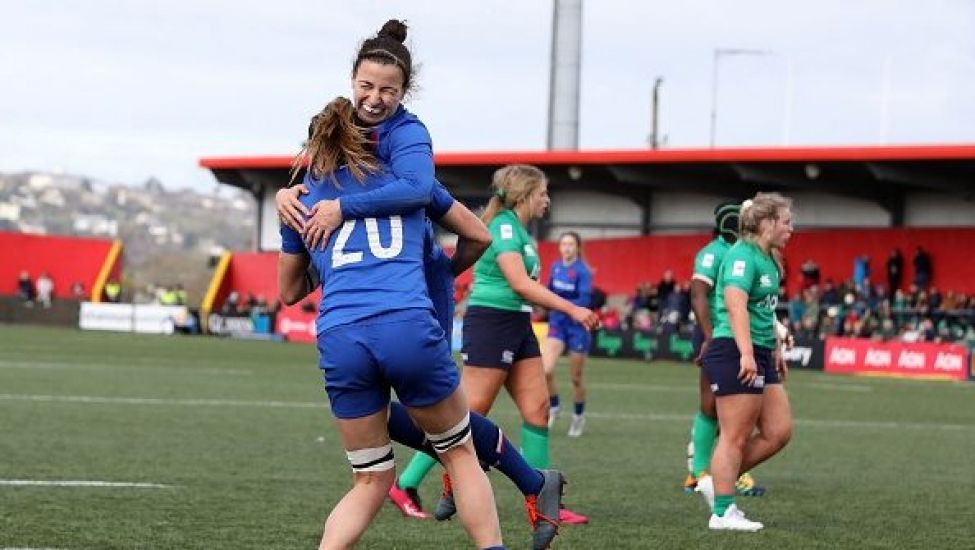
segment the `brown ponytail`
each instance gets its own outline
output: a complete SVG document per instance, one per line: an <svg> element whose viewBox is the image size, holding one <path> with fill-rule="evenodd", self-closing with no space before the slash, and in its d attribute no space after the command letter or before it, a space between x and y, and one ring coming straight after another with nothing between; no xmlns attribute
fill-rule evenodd
<svg viewBox="0 0 975 550"><path fill-rule="evenodd" d="M293 161L290 181L294 182L303 165L307 162L308 170L313 179L320 180L327 174L333 174L341 165L347 165L350 171L357 181L362 182L367 174L379 171L379 164L370 149L370 143L362 129L355 124L353 116L354 108L351 100L340 96L331 101L319 113L312 117L308 132L308 139Z"/></svg>

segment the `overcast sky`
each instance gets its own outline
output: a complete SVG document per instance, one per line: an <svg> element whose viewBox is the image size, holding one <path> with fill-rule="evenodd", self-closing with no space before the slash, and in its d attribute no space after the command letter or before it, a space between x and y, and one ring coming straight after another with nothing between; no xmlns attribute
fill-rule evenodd
<svg viewBox="0 0 975 550"><path fill-rule="evenodd" d="M334 95L348 95L350 66L358 43L391 17L407 18L421 88L407 105L429 125L437 151L533 150L545 147L552 0L404 1L354 0L249 2L210 0L176 2L4 0L0 16L0 171L63 170L109 181L138 184L155 175L170 187L212 188L216 180L196 163L203 156L294 154L310 119ZM769 51L770 55L726 56L719 60L717 146L913 143L975 143L975 0L816 0L804 1L738 0L590 0L584 3L580 144L582 148L645 148L650 126L650 93L655 76L663 77L659 124L669 147L708 147L714 49L751 48Z"/></svg>

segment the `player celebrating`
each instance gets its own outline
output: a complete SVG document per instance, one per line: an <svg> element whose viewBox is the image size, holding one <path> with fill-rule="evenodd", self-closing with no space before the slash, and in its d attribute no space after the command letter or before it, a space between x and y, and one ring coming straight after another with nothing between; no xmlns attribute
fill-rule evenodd
<svg viewBox="0 0 975 550"><path fill-rule="evenodd" d="M279 261L279 286L285 302L308 293L312 286L306 273L310 262L322 276L322 300L317 324L320 359L330 403L354 473L355 485L335 507L326 522L320 548L344 548L354 544L376 514L394 480L394 461L387 428L389 389L394 388L450 472L458 477L459 505L463 524L478 548L501 548L501 537L493 495L470 440L469 412L443 332L434 318L424 278L423 258L426 223L422 209L408 214L345 221L340 232L321 249L307 244L295 230L282 225L282 251ZM353 122L351 101L338 97L313 119L312 137L306 147L309 166L305 181L310 193L302 199L310 204L379 188L391 180L368 153L365 140ZM403 339L405 331L413 335Z"/></svg>
<svg viewBox="0 0 975 550"><path fill-rule="evenodd" d="M721 264L716 286L717 302L713 337L702 358L703 366L715 398L720 432L711 465L712 475L699 478L697 488L713 508L708 527L720 530L756 531L763 528L762 523L748 520L735 504L735 481L741 471L747 471L775 454L786 445L791 436L792 422L788 398L781 381L787 372L776 341L775 312L779 288L780 268L773 256L787 244L792 232L791 201L776 193L758 193L754 199L743 202L740 212L740 240L727 251Z"/></svg>
<svg viewBox="0 0 975 550"><path fill-rule="evenodd" d="M573 385L573 414L568 433L571 438L581 436L585 425L585 410L586 390L582 371L592 342L590 332L582 325L574 321L566 314L557 310L550 312L548 320L549 331L542 356L549 396L549 429L553 426L560 409L560 399L554 371L560 356L568 348L571 381ZM561 259L553 264L548 287L551 291L578 306L591 308L592 286L592 272L583 260L581 236L574 232L566 232L559 238L559 251Z"/></svg>

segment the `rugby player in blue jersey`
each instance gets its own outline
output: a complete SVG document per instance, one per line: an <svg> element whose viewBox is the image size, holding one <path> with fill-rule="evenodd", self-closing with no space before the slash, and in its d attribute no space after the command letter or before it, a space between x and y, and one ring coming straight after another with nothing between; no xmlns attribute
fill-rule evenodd
<svg viewBox="0 0 975 550"><path fill-rule="evenodd" d="M462 522L478 548L499 548L501 537L492 491L471 443L469 412L447 341L435 317L426 286L423 257L428 223L423 208L406 214L346 220L339 231L330 236L323 247L313 246L289 226L282 226L282 251L277 269L282 300L291 303L311 290L312 283L307 274L310 263L321 276L322 298L317 325L320 358L330 405L354 473L355 484L328 515L320 548L344 548L356 542L380 508L395 477L395 465L387 427L390 389L395 390L452 475L460 476L458 502ZM365 139L353 123L351 102L342 97L330 103L313 122L313 137L306 147L309 165L304 182L310 193L301 198L308 205L376 189L395 179L378 165L367 149Z"/></svg>
<svg viewBox="0 0 975 550"><path fill-rule="evenodd" d="M577 437L582 435L585 424L584 416L586 391L583 375L583 368L590 349L591 335L586 328L558 310L552 310L548 318L548 335L542 355L550 401L549 428L553 425L560 410L560 401L556 379L554 373L559 357L568 349L571 381L573 386L573 414L568 433L569 437ZM578 233L569 231L561 235L559 242L560 261L553 263L548 286L551 291L578 306L592 308L592 271L583 259L581 238Z"/></svg>

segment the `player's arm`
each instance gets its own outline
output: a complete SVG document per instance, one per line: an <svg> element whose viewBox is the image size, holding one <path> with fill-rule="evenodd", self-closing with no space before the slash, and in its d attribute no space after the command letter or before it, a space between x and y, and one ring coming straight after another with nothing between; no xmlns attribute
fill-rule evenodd
<svg viewBox="0 0 975 550"><path fill-rule="evenodd" d="M576 291L577 295L574 302L588 308L592 308L592 297L593 287L592 282L593 280L591 272L587 267L579 271L579 274L576 287Z"/></svg>
<svg viewBox="0 0 975 550"><path fill-rule="evenodd" d="M427 216L439 225L458 236L457 248L451 259L451 272L455 277L471 267L491 244L492 240L489 230L477 216L461 203L455 200L441 183L436 182L432 191L430 204L426 208Z"/></svg>
<svg viewBox="0 0 975 550"><path fill-rule="evenodd" d="M430 202L435 180L432 146L432 141L425 127L419 121L398 128L389 134L389 160L385 164L396 178L389 183L371 191L344 196L339 199L321 201L313 205L309 214L310 218L305 225L304 234L310 248L314 249L326 240L331 233L346 219L354 218L381 217L410 212L426 205Z"/></svg>
<svg viewBox="0 0 975 550"><path fill-rule="evenodd" d="M713 324L710 315L710 306L708 298L712 288L712 285L695 276L691 282L690 295L691 293L691 306L695 316L698 326L704 335L705 340L711 340L713 332Z"/></svg>
<svg viewBox="0 0 975 550"><path fill-rule="evenodd" d="M438 223L458 236L457 247L451 259L452 271L455 276L461 274L472 266L490 246L492 242L490 233L482 220L459 201L455 201Z"/></svg>
<svg viewBox="0 0 975 550"><path fill-rule="evenodd" d="M280 231L282 242L278 265L278 287L281 301L288 305L293 305L312 292L317 285L317 277L314 269L310 267L310 257L304 244L300 233L287 225L282 225Z"/></svg>
<svg viewBox="0 0 975 550"><path fill-rule="evenodd" d="M282 302L289 306L297 303L313 291L316 285L309 267L310 259L306 252L298 255L281 251L279 255L278 268L278 283L280 298Z"/></svg>
<svg viewBox="0 0 975 550"><path fill-rule="evenodd" d="M570 316L573 320L582 324L588 329L595 329L598 324L598 318L590 309L578 306L559 296L529 276L525 269L521 254L514 252L504 252L497 256L497 264L508 283L517 294L527 301L539 306L552 310L558 310Z"/></svg>

